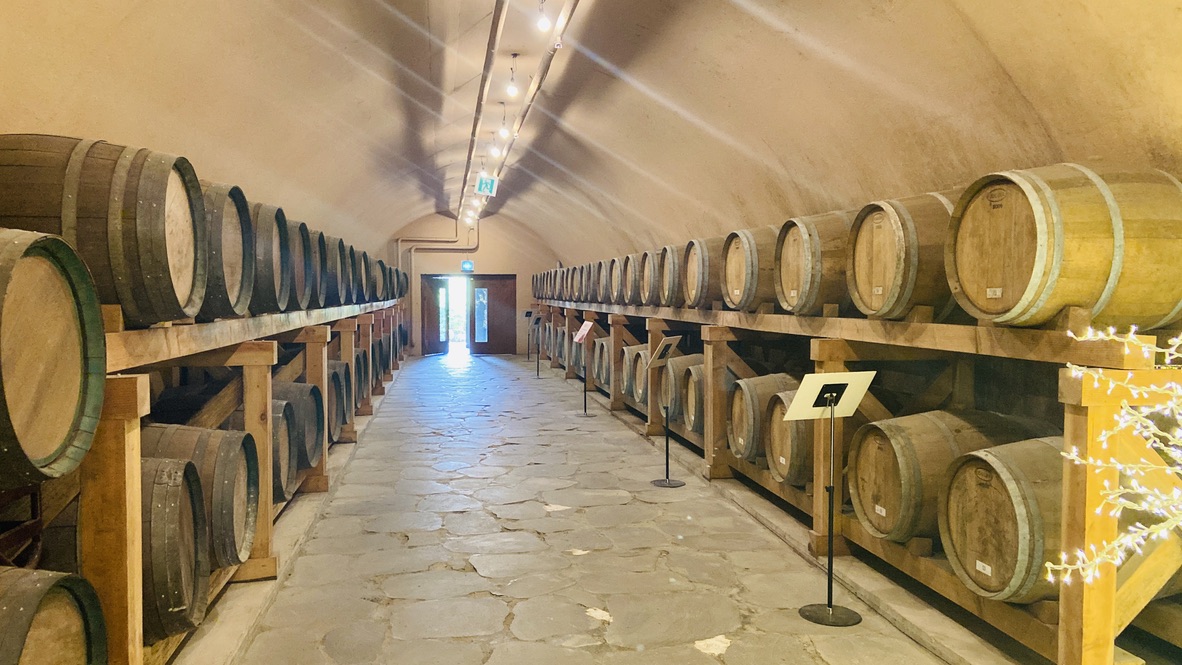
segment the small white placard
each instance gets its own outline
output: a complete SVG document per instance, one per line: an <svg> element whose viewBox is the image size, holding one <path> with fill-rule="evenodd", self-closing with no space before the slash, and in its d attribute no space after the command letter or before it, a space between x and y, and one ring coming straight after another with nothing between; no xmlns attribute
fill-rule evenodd
<svg viewBox="0 0 1182 665"><path fill-rule="evenodd" d="M575 335L573 341L577 344L582 344L585 340L590 331L594 325L594 321L584 321L582 325Z"/></svg>
<svg viewBox="0 0 1182 665"><path fill-rule="evenodd" d="M879 516L886 517L887 515L887 511L883 506L876 504L875 507L875 511Z"/></svg>
<svg viewBox="0 0 1182 665"><path fill-rule="evenodd" d="M997 299L1002 298L1003 294L1003 289L999 287L993 288L986 288L986 299Z"/></svg>
<svg viewBox="0 0 1182 665"><path fill-rule="evenodd" d="M992 577L992 567L979 560L975 561L975 566L978 571L988 576Z"/></svg>
<svg viewBox="0 0 1182 665"><path fill-rule="evenodd" d="M650 358L647 369L659 368L666 364L673 351L682 339L682 336L672 336L670 337L664 337Z"/></svg>

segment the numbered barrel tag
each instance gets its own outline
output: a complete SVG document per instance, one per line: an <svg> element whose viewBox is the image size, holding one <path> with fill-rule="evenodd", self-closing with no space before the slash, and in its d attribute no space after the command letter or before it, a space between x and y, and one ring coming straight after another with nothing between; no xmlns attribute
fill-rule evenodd
<svg viewBox="0 0 1182 665"><path fill-rule="evenodd" d="M887 515L887 510L883 506L876 504L875 507L875 511L879 516L886 517Z"/></svg>
<svg viewBox="0 0 1182 665"><path fill-rule="evenodd" d="M992 576L992 568L987 564L979 560L975 561L975 568L980 572L987 576Z"/></svg>
<svg viewBox="0 0 1182 665"><path fill-rule="evenodd" d="M1003 297L1003 289L1000 287L995 287L991 288L986 288L986 299L999 299Z"/></svg>

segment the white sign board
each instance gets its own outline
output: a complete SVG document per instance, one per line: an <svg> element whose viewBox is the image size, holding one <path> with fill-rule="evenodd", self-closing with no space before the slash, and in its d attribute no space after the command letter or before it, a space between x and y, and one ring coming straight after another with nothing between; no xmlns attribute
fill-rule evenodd
<svg viewBox="0 0 1182 665"><path fill-rule="evenodd" d="M582 344L585 340L590 331L594 325L594 321L585 321L575 335L573 341L577 344Z"/></svg>
<svg viewBox="0 0 1182 665"><path fill-rule="evenodd" d="M805 375L784 417L785 421L822 419L830 416L828 404L830 395L835 403L834 416L840 418L849 417L855 413L877 372L871 371L856 372L822 373Z"/></svg>
<svg viewBox="0 0 1182 665"><path fill-rule="evenodd" d="M674 350L681 340L683 336L673 336L663 338L649 361L648 369L658 368L664 366L672 355L672 351Z"/></svg>
<svg viewBox="0 0 1182 665"><path fill-rule="evenodd" d="M476 187L476 194L484 196L495 197L499 184L499 180L490 176L478 176Z"/></svg>

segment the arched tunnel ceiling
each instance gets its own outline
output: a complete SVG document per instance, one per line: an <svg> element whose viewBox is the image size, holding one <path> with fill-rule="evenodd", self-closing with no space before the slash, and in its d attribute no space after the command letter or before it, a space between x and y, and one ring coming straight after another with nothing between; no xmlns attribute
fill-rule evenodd
<svg viewBox="0 0 1182 665"><path fill-rule="evenodd" d="M985 172L1069 159L1132 162L1182 172L1182 1L1112 2L1101 0L887 0L836 3L824 0L582 0L508 162L501 190L485 214L508 216L534 231L566 261L581 261L884 198L949 187ZM239 183L250 197L278 203L298 218L376 248L411 223L457 207L493 15L494 0L207 0L199 2L8 0L0 34L0 130L94 136L187 155L204 178ZM482 135L498 126L510 51L520 51L519 73L527 80L548 43L533 27L537 2L507 0L509 9L495 63ZM550 15L566 3L549 0Z"/></svg>

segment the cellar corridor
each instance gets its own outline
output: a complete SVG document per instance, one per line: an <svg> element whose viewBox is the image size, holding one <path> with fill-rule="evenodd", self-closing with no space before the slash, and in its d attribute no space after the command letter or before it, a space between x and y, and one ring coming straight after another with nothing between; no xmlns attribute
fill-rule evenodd
<svg viewBox="0 0 1182 665"><path fill-rule="evenodd" d="M696 476L682 489L656 489L648 481L663 474L661 455L619 420L599 409L598 418L578 418L582 402L577 387L548 372L535 379L533 363L510 358L450 355L408 361L380 407L254 637L242 661L245 665L391 663L402 665L658 664L934 664L939 661L839 587L837 601L861 612L865 621L855 628L837 629L810 625L797 615L798 606L824 600L824 575Z"/></svg>

